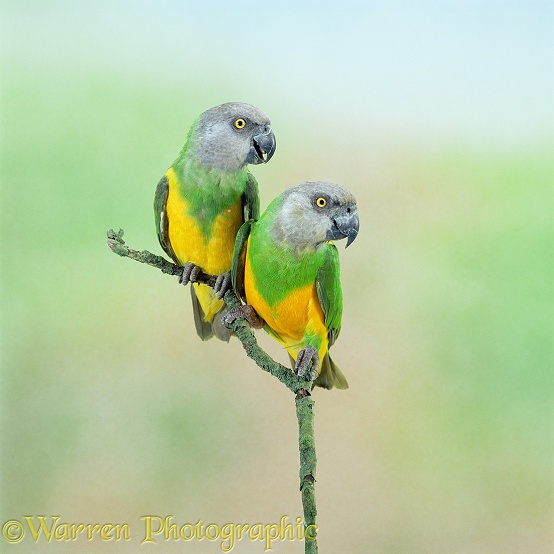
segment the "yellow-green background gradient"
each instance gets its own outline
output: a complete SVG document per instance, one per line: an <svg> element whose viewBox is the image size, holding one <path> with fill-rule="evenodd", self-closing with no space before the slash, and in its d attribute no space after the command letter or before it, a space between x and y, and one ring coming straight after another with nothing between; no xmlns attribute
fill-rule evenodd
<svg viewBox="0 0 554 554"><path fill-rule="evenodd" d="M270 114L277 139L277 153L268 165L251 168L260 185L262 209L282 190L304 180L330 180L353 190L358 200L361 225L359 239L347 250L339 243L345 300L342 332L332 354L350 382L349 391L315 391L319 543L321 553L546 553L553 549L553 262L552 3L544 1L396 2L68 2L6 2L1 6L1 449L0 523L28 515L57 515L66 523L129 523L132 537L130 542L70 541L34 544L29 534L12 546L0 537L1 552L220 552L219 542L163 542L141 546L144 515L174 516L176 523L271 523L300 516L297 428L292 394L247 359L239 343L200 342L193 331L189 293L173 278L110 253L105 244L106 229L123 227L129 246L159 253L152 208L155 185L178 153L194 116L226 100L251 102ZM259 331L260 343L284 364L288 356ZM264 544L242 539L233 552L262 553ZM303 552L299 541L274 544L274 552Z"/></svg>

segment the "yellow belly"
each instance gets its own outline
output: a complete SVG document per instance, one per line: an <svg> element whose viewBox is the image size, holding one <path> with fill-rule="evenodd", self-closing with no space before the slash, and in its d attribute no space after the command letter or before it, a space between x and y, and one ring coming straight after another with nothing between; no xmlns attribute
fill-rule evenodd
<svg viewBox="0 0 554 554"><path fill-rule="evenodd" d="M179 194L175 174L171 167L166 174L169 184L169 190L166 211L169 224L169 239L174 252L182 266L189 261L200 266L206 273L217 275L229 271L231 267L234 244L236 235L243 221L242 203L240 198L236 204L228 208L215 219L211 231L211 237L206 237L203 233L195 218L189 215L190 206L186 200Z"/></svg>
<svg viewBox="0 0 554 554"><path fill-rule="evenodd" d="M169 185L168 197L166 205L166 212L169 223L168 230L170 244L177 258L181 265L191 262L201 267L204 272L213 275L217 275L230 271L231 267L234 244L236 235L243 221L242 203L240 199L232 206L216 217L211 229L211 234L209 238L204 235L195 218L189 215L190 205L179 193L174 171L171 167L166 173ZM203 309L206 321L212 321L213 317L224 305L223 300L217 300L210 286L204 285L195 285L198 299Z"/></svg>
<svg viewBox="0 0 554 554"><path fill-rule="evenodd" d="M296 360L298 354L306 345L313 345L318 351L320 362L320 371L323 359L328 350L328 331L324 322L324 315L317 294L315 283L297 289L281 302L271 307L259 293L255 285L255 280L247 255L245 266L245 292L247 301L272 330L276 338L287 350L292 357Z"/></svg>

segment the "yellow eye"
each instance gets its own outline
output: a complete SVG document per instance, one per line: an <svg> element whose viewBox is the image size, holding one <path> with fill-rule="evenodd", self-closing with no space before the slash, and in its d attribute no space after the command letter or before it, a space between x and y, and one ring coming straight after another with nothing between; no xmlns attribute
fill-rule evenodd
<svg viewBox="0 0 554 554"><path fill-rule="evenodd" d="M325 207L327 203L326 199L323 197L318 197L316 201L316 205L321 208Z"/></svg>
<svg viewBox="0 0 554 554"><path fill-rule="evenodd" d="M241 118L237 118L234 123L236 128L240 130L241 129L242 129L246 126L246 122L245 119Z"/></svg>

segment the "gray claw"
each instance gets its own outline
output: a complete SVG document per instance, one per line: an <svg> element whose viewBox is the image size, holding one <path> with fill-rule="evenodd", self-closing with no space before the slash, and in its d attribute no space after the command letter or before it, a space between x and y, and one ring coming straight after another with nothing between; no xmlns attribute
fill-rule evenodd
<svg viewBox="0 0 554 554"><path fill-rule="evenodd" d="M200 267L191 262L187 262L183 268L183 272L179 279L180 284L186 285L190 282L196 282L198 275L201 271Z"/></svg>
<svg viewBox="0 0 554 554"><path fill-rule="evenodd" d="M263 327L264 322L257 314L252 306L248 305L244 305L240 306L236 306L232 308L223 316L222 321L229 328L233 322L238 319L245 319L252 328L259 329Z"/></svg>
<svg viewBox="0 0 554 554"><path fill-rule="evenodd" d="M216 281L213 288L216 293L217 299L222 299L225 294L231 287L231 279L230 272L226 272L217 276Z"/></svg>
<svg viewBox="0 0 554 554"><path fill-rule="evenodd" d="M299 378L308 377L310 381L314 381L317 377L319 369L319 356L317 350L312 346L306 346L298 354L295 365L295 372Z"/></svg>

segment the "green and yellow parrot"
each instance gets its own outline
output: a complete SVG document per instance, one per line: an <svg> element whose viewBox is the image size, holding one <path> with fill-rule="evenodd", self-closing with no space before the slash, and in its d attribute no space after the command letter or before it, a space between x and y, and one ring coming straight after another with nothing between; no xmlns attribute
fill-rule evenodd
<svg viewBox="0 0 554 554"><path fill-rule="evenodd" d="M348 387L347 380L329 356L329 350L339 335L342 315L342 292L340 278L338 250L331 241L346 238L348 247L358 234L359 224L356 201L352 193L337 185L324 182L307 182L288 189L273 201L257 222L247 221L238 233L233 262L232 277L235 290L248 305L232 309L224 318L224 323L228 324L238 317L245 317L254 327L264 327L289 353L295 372L300 376L308 375L315 385L329 389L336 387L343 390ZM264 321L256 321L256 315Z"/></svg>
<svg viewBox="0 0 554 554"><path fill-rule="evenodd" d="M229 278L236 235L243 222L259 216L258 184L246 165L269 162L275 151L276 141L268 117L257 108L246 103L227 103L210 109L199 116L190 129L185 143L178 157L159 182L156 191L154 204L156 225L159 242L166 253L179 265L185 266L180 283L192 282L191 291L196 332L205 341L214 335L223 340L229 340L230 332L220 321L226 307L221 298L230 284ZM199 271L218 276L214 289L204 284L194 283Z"/></svg>

